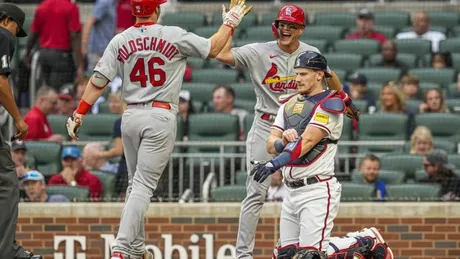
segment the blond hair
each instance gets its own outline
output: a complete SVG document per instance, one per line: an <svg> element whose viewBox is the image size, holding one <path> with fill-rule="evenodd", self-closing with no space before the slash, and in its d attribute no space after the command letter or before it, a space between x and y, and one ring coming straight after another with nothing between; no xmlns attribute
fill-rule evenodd
<svg viewBox="0 0 460 259"><path fill-rule="evenodd" d="M438 112L445 113L449 113L450 111L445 101L445 99L443 93L440 89L436 88L432 88L427 90L424 92L424 100L425 104L427 101L427 97L429 92L433 91L438 93L439 94L441 103L440 104L440 111Z"/></svg>
<svg viewBox="0 0 460 259"><path fill-rule="evenodd" d="M403 93L397 85L392 81L389 82L383 86L380 95L380 111L383 112L394 112L390 110L389 111L389 107L385 107L383 103L383 97L382 99L383 94L383 90L386 88L390 88L394 97L396 101L396 105L399 112L406 112L407 108L407 106L405 102L405 98Z"/></svg>
<svg viewBox="0 0 460 259"><path fill-rule="evenodd" d="M428 138L430 143L430 148L429 152L431 152L433 149L433 137L431 132L430 129L425 126L418 126L414 131L412 135L411 134L410 145L411 147L410 154L416 154L416 150L415 148L417 140L421 138Z"/></svg>

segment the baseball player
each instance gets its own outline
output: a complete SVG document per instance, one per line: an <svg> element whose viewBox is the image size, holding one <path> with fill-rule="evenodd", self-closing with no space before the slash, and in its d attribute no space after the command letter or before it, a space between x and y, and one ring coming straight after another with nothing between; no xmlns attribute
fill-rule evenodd
<svg viewBox="0 0 460 259"><path fill-rule="evenodd" d="M223 15L223 24L210 39L203 38L177 27L158 25L157 21L161 11L160 6L167 0L131 0L132 13L136 18L136 24L114 37L107 47L101 59L96 66L76 111L67 121L67 130L72 139L78 139L77 132L84 118L109 82L118 74L123 79L122 96L128 106L122 117L122 138L129 176L125 207L122 213L119 231L112 249L112 259L143 258L153 259L153 255L145 250L144 216L159 180L171 156L176 136L176 117L178 109L179 96L186 65L187 57L213 58L222 50L231 34L252 7L246 8L244 0L230 6L230 10Z"/></svg>
<svg viewBox="0 0 460 259"><path fill-rule="evenodd" d="M0 227L1 231L0 238L0 258L29 259L41 259L42 257L38 255L34 255L15 242L15 235L17 223L18 212L19 194L18 179L14 163L11 157L10 148L0 131L0 207L3 211L0 214ZM26 37L27 35L23 28L25 17L25 13L17 5L10 3L0 3L0 10L0 103L13 118L18 131L12 138L21 140L28 134L28 127L20 113L13 96L12 89L9 83L9 76L12 72L10 67L16 44L16 37Z"/></svg>
<svg viewBox="0 0 460 259"><path fill-rule="evenodd" d="M337 143L342 133L343 121L343 116L346 112L346 106L343 99L337 91L323 90L323 84L326 78L333 78L332 82L337 83L337 76L328 68L326 59L319 53L312 51L304 51L297 57L294 66L298 88L298 94L290 99L280 107L270 131L266 146L268 153L277 156L269 161L254 161L254 167L249 175L257 182L263 182L277 170L282 169L284 183L289 193L283 200L280 225L280 236L278 252L278 258L327 258L326 252L328 251L330 235L333 227L333 221L337 215L341 196L341 185L334 176L334 160L337 150ZM363 251L357 251L352 256L365 258L365 246Z"/></svg>
<svg viewBox="0 0 460 259"><path fill-rule="evenodd" d="M317 48L298 41L305 28L305 13L301 8L295 5L285 5L279 11L277 17L272 25L272 30L276 40L270 42L249 44L238 48L231 48L231 37L223 50L216 58L219 61L234 67L243 67L249 70L257 97L257 102L255 106L255 117L251 128L247 136L246 146L247 152L247 169L251 168L249 161L271 160L271 155L267 153L265 144L270 134L270 129L280 105L286 100L285 96L295 95L297 87L296 77L294 67L295 58L302 52L307 50L319 52ZM270 177L261 183L253 181L251 177L247 178L247 196L242 203L236 249L237 259L252 258L256 228L262 207L265 201L270 181ZM341 96L347 99L347 109L354 109L344 91L340 91Z"/></svg>

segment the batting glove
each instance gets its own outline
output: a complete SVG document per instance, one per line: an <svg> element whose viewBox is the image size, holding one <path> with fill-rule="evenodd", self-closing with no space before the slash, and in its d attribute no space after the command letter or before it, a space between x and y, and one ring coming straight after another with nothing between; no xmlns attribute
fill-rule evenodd
<svg viewBox="0 0 460 259"><path fill-rule="evenodd" d="M67 130L69 135L72 139L77 140L79 139L78 134L77 134L82 123L82 121L84 117L84 115L74 112L73 116L71 116L67 119L66 126Z"/></svg>
<svg viewBox="0 0 460 259"><path fill-rule="evenodd" d="M239 27L238 26L247 12L249 12L252 8L252 6L246 9L245 0L239 0L237 4L232 7L231 8L228 12L225 12L225 6L223 6L223 24L224 24L233 28ZM233 0L230 4L232 5Z"/></svg>
<svg viewBox="0 0 460 259"><path fill-rule="evenodd" d="M252 175L254 180L260 183L264 182L268 176L272 175L277 170L271 161L267 162L268 161L251 161L251 162L254 166L250 173L250 177Z"/></svg>
<svg viewBox="0 0 460 259"><path fill-rule="evenodd" d="M359 121L360 111L353 103L352 100L345 91L344 92L343 90L338 93L344 102L346 106L346 112L345 112L348 117L352 119L357 119L355 120Z"/></svg>

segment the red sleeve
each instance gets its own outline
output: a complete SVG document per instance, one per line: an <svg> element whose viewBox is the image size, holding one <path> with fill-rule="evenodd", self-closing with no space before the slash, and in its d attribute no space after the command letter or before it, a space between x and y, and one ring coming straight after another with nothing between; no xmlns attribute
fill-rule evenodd
<svg viewBox="0 0 460 259"><path fill-rule="evenodd" d="M35 13L34 18L33 20L30 28L31 32L40 34L40 28L42 28L42 26L40 26L41 20L40 11L40 7L38 7L36 12Z"/></svg>
<svg viewBox="0 0 460 259"><path fill-rule="evenodd" d="M386 36L383 34L379 34L379 38L378 39L382 45L386 40Z"/></svg>
<svg viewBox="0 0 460 259"><path fill-rule="evenodd" d="M29 113L29 117L27 114L24 119L24 120L28 126L28 133L24 140L37 140L41 139L45 135L43 131L43 125L38 117L34 116L33 114L31 117Z"/></svg>
<svg viewBox="0 0 460 259"><path fill-rule="evenodd" d="M91 197L93 200L94 201L100 201L100 200L102 196L102 189L103 191L102 185L98 177L94 175L91 175L89 184L88 188L89 187L91 193Z"/></svg>
<svg viewBox="0 0 460 259"><path fill-rule="evenodd" d="M80 32L81 30L81 25L80 18L79 9L77 5L74 5L73 9L72 7L72 11L69 23L69 30L72 32Z"/></svg>
<svg viewBox="0 0 460 259"><path fill-rule="evenodd" d="M60 185L64 184L67 185L63 179L61 175L62 174L58 174L51 176L51 177L48 181L48 185Z"/></svg>

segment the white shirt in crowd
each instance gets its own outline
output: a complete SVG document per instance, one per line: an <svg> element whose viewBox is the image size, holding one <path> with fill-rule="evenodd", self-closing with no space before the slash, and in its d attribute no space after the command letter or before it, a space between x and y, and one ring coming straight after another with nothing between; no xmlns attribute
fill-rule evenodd
<svg viewBox="0 0 460 259"><path fill-rule="evenodd" d="M422 35L418 35L413 31L409 31L411 32L403 32L399 33L396 35L396 39L423 39L430 40L432 43L432 52L438 52L439 50L439 42L447 38L446 37L443 32L435 31L429 31Z"/></svg>

